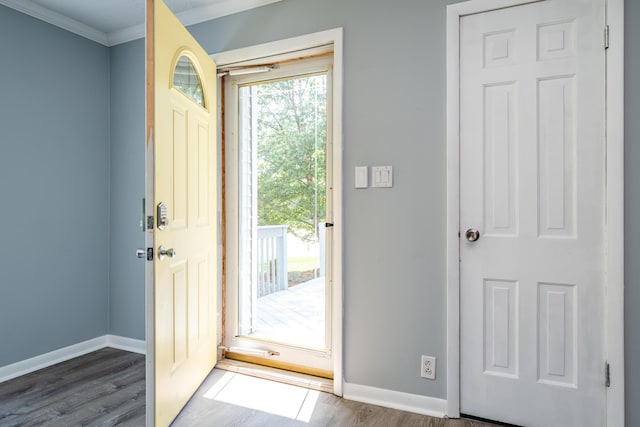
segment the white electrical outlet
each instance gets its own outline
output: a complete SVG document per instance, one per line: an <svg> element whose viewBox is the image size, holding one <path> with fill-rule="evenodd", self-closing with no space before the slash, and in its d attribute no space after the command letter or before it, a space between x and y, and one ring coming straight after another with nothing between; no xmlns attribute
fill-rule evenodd
<svg viewBox="0 0 640 427"><path fill-rule="evenodd" d="M436 371L436 358L434 357L422 355L421 358L421 369L420 373L421 377L429 379L435 379Z"/></svg>

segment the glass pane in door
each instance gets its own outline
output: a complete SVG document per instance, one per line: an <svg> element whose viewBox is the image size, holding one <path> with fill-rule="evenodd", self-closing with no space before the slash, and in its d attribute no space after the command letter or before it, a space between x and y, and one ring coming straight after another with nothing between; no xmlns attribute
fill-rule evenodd
<svg viewBox="0 0 640 427"><path fill-rule="evenodd" d="M324 349L326 317L325 254L327 104L327 74L317 74L251 84L239 87L239 130L240 192L239 215L239 331L242 336L282 343L304 348Z"/></svg>

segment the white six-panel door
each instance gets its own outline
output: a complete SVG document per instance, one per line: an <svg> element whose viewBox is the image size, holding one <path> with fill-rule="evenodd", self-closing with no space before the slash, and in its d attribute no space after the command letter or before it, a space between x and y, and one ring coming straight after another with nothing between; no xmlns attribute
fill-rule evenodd
<svg viewBox="0 0 640 427"><path fill-rule="evenodd" d="M460 24L460 246L461 412L486 418L528 426L603 426L605 421L604 350L604 235L605 181L604 2L600 0L551 0L462 17ZM478 229L480 238L473 242L465 237L468 229Z"/></svg>

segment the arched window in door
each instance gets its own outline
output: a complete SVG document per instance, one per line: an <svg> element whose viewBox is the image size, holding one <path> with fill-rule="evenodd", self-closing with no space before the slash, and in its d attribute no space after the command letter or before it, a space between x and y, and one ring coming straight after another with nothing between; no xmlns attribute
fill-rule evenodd
<svg viewBox="0 0 640 427"><path fill-rule="evenodd" d="M173 87L175 88L191 99L200 106L206 108L203 89L199 75L193 63L188 56L182 55L177 62L176 65L173 76Z"/></svg>

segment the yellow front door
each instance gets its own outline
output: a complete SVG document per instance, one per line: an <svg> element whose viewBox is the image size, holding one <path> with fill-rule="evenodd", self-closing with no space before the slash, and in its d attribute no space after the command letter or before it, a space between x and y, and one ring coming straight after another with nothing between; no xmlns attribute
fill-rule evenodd
<svg viewBox="0 0 640 427"><path fill-rule="evenodd" d="M216 363L216 258L216 134L215 116L216 97L216 65L161 0L147 0L147 138L153 154L153 198L156 217L153 235L155 243L153 294L153 333L152 360L154 378L149 378L153 398L147 401L153 405L154 425L167 426L177 415Z"/></svg>

